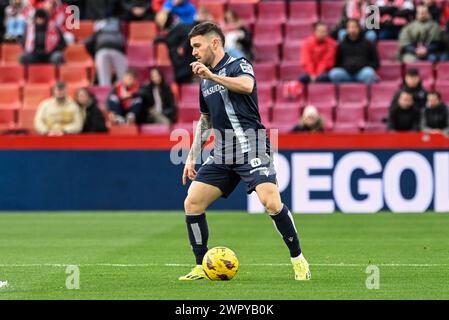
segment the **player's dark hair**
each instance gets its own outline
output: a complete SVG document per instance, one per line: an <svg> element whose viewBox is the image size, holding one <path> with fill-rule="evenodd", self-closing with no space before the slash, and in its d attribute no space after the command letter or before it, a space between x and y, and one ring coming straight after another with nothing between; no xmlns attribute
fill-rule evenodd
<svg viewBox="0 0 449 320"><path fill-rule="evenodd" d="M199 24L194 27L190 32L188 36L189 40L194 37L199 36L203 36L208 35L214 33L219 36L223 46L225 45L225 37L222 30L221 29L218 25L212 22L207 21Z"/></svg>

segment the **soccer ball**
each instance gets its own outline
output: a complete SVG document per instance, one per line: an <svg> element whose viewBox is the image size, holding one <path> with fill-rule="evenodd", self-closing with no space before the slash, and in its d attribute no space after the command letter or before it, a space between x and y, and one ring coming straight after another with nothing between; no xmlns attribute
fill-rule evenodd
<svg viewBox="0 0 449 320"><path fill-rule="evenodd" d="M210 280L230 280L234 277L238 270L239 266L239 262L237 257L233 251L228 248L224 247L216 247L209 250L206 254L203 259L203 268L206 274Z"/></svg>

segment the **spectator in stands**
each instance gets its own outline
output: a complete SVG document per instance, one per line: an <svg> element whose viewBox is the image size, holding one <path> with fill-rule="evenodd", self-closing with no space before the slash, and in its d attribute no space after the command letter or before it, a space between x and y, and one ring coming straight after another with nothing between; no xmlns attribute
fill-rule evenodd
<svg viewBox="0 0 449 320"><path fill-rule="evenodd" d="M372 84L378 79L375 71L379 66L379 58L375 44L365 39L362 35L360 25L357 20L349 19L347 25L347 34L345 38L338 46L337 52L336 67L330 71L329 76L330 80L335 83L348 82L360 82L368 84Z"/></svg>
<svg viewBox="0 0 449 320"><path fill-rule="evenodd" d="M143 20L154 20L155 16L152 7L152 0L121 0L121 5L123 12L123 16L126 21Z"/></svg>
<svg viewBox="0 0 449 320"><path fill-rule="evenodd" d="M292 129L292 132L323 132L324 130L323 121L316 107L310 105L306 106L300 119L298 124Z"/></svg>
<svg viewBox="0 0 449 320"><path fill-rule="evenodd" d="M75 36L69 28L69 24L67 24L68 18L69 20L70 11L67 11L68 4L63 4L61 0L47 0L44 4L44 9L48 12L50 21L54 22L59 29L63 32L64 38L67 44L73 44L75 41Z"/></svg>
<svg viewBox="0 0 449 320"><path fill-rule="evenodd" d="M59 136L67 134L76 134L81 132L83 123L81 113L76 103L67 96L65 83L61 82L58 82L53 89L53 97L43 101L39 106L36 113L34 121L35 130L42 135Z"/></svg>
<svg viewBox="0 0 449 320"><path fill-rule="evenodd" d="M25 33L26 28L27 24L25 10L25 5L23 0L11 0L10 4L5 10L5 18L6 32L4 38L5 41L12 42L17 42L22 40Z"/></svg>
<svg viewBox="0 0 449 320"><path fill-rule="evenodd" d="M346 26L348 19L355 19L359 21L363 34L366 39L370 41L375 42L377 38L377 33L373 30L365 30L367 15L370 14L368 7L370 4L371 0L346 0L345 5L343 9L343 13L342 17L340 21L337 25L335 29L336 37L339 42L343 41L347 33Z"/></svg>
<svg viewBox="0 0 449 320"><path fill-rule="evenodd" d="M326 24L319 22L314 25L314 34L305 39L301 49L300 63L302 68L307 72L300 77L300 81L305 84L311 82L329 81L328 73L335 65L337 46L336 42L328 35L328 28Z"/></svg>
<svg viewBox="0 0 449 320"><path fill-rule="evenodd" d="M90 20L101 20L106 19L117 16L115 15L119 0L90 0L86 2L86 8L87 18Z"/></svg>
<svg viewBox="0 0 449 320"><path fill-rule="evenodd" d="M225 24L223 30L225 37L225 51L231 56L237 58L241 58L243 57L249 60L253 60L252 45L252 36L250 32L242 22L239 17L237 13L231 10L226 10L224 17Z"/></svg>
<svg viewBox="0 0 449 320"><path fill-rule="evenodd" d="M174 95L169 85L165 82L164 77L160 70L156 68L152 68L150 74L150 83L142 89L144 100L144 105L148 106L149 120L150 123L169 124L176 122L176 108Z"/></svg>
<svg viewBox="0 0 449 320"><path fill-rule="evenodd" d="M435 0L423 0L423 4L427 6L429 10L429 12L433 20L439 23L440 19L441 19L442 9L437 4Z"/></svg>
<svg viewBox="0 0 449 320"><path fill-rule="evenodd" d="M428 93L427 98L427 102L426 107L422 110L421 119L421 130L429 132L443 132L447 134L449 133L449 112L448 108L442 101L440 92L433 91Z"/></svg>
<svg viewBox="0 0 449 320"><path fill-rule="evenodd" d="M123 78L123 80L114 87L106 102L108 108L112 113L112 121L116 124L126 124L143 123L145 119L142 119L143 101L139 83L135 72L128 70Z"/></svg>
<svg viewBox="0 0 449 320"><path fill-rule="evenodd" d="M5 17L6 9L10 3L10 0L0 0L0 43L2 38L4 38L5 30L5 26L3 22L5 21Z"/></svg>
<svg viewBox="0 0 449 320"><path fill-rule="evenodd" d="M79 105L82 116L83 122L82 133L104 133L109 132L105 122L105 118L102 111L99 109L96 98L87 88L80 88L76 93L75 98L75 102Z"/></svg>
<svg viewBox="0 0 449 320"><path fill-rule="evenodd" d="M165 25L170 13L179 18L182 23L187 24L193 25L196 12L195 6L188 0L166 0L160 12L156 16L156 22L162 29Z"/></svg>
<svg viewBox="0 0 449 320"><path fill-rule="evenodd" d="M23 64L48 63L59 64L64 63L64 58L63 51L66 46L66 43L63 35L60 29L56 26L54 22L49 21L48 13L43 9L39 9L35 11L34 17L34 21L28 25L24 40L25 53L21 56L20 61Z"/></svg>
<svg viewBox="0 0 449 320"><path fill-rule="evenodd" d="M375 4L379 7L380 17L380 28L378 36L378 40L397 40L399 36L399 33L403 27L409 23L413 19L414 11L414 0L377 0Z"/></svg>
<svg viewBox="0 0 449 320"><path fill-rule="evenodd" d="M400 90L396 94L393 99L396 103L399 98L399 96L402 91L406 91L412 94L414 102L420 110L424 108L426 103L427 97L427 92L423 87L421 78L418 69L414 68L409 68L406 72L404 79L404 82Z"/></svg>
<svg viewBox="0 0 449 320"><path fill-rule="evenodd" d="M428 8L424 5L419 5L417 8L416 20L407 25L401 30L399 40L401 60L406 63L414 62L418 60L426 60L435 62L439 59L438 54L441 47L441 43L442 39L439 26L436 22L431 19Z"/></svg>
<svg viewBox="0 0 449 320"><path fill-rule="evenodd" d="M169 14L162 33L155 39L155 43L165 43L168 48L170 60L174 69L175 80L178 84L189 83L192 81L193 74L190 65L195 60L192 54L192 49L188 40L188 35L192 27L191 25L181 23L178 18L171 14Z"/></svg>
<svg viewBox="0 0 449 320"><path fill-rule="evenodd" d="M100 86L109 86L112 84L113 72L115 71L116 78L120 81L122 79L128 68L128 62L126 54L126 40L120 31L120 23L119 19L113 18L95 22L95 31L94 35L85 40L86 50L94 57L98 80Z"/></svg>
<svg viewBox="0 0 449 320"><path fill-rule="evenodd" d="M418 106L414 102L412 93L402 90L397 101L393 101L392 105L390 107L388 123L388 129L391 131L418 131L420 126L420 111Z"/></svg>

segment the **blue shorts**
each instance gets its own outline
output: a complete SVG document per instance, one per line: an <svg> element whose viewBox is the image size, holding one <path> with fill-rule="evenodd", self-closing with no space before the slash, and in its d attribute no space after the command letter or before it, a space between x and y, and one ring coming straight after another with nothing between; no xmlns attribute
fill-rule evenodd
<svg viewBox="0 0 449 320"><path fill-rule="evenodd" d="M227 198L235 189L241 180L245 181L247 194L251 194L259 184L270 183L277 184L276 173L274 167L271 162L265 165L256 159L248 163L240 164L217 164L209 159L202 166L198 171L195 181L201 182L210 185L217 187L223 192L223 198Z"/></svg>

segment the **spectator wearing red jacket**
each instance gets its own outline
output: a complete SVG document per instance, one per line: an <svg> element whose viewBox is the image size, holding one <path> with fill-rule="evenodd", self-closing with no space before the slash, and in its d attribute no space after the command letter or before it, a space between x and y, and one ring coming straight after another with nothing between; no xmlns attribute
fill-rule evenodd
<svg viewBox="0 0 449 320"><path fill-rule="evenodd" d="M329 81L328 73L335 65L337 44L328 34L328 29L327 25L319 22L314 25L314 34L309 37L305 40L301 50L301 59L300 63L306 72L300 77L300 81L304 83Z"/></svg>

